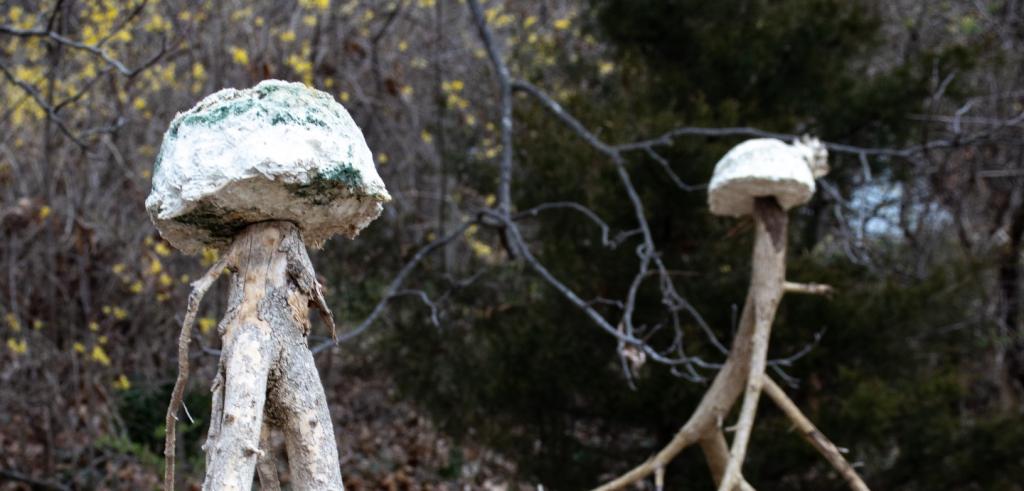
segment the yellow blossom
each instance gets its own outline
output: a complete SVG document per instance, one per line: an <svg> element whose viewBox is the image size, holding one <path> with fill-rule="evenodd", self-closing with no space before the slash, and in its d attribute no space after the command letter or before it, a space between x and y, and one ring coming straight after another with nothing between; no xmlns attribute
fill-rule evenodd
<svg viewBox="0 0 1024 491"><path fill-rule="evenodd" d="M435 6L436 2L436 0L419 0L418 3L419 7L424 8L431 8Z"/></svg>
<svg viewBox="0 0 1024 491"><path fill-rule="evenodd" d="M476 239L470 239L468 242L470 246L474 253L479 257L490 257L493 253L493 249L488 245Z"/></svg>
<svg viewBox="0 0 1024 491"><path fill-rule="evenodd" d="M122 373L113 383L114 388L121 391L126 391L131 388L131 384L128 378Z"/></svg>
<svg viewBox="0 0 1024 491"><path fill-rule="evenodd" d="M488 194L485 198L485 204L490 207L494 205L496 201L496 196L493 194Z"/></svg>
<svg viewBox="0 0 1024 491"><path fill-rule="evenodd" d="M316 9L322 11L326 11L330 6L330 0L300 0L300 4L303 8L312 9Z"/></svg>
<svg viewBox="0 0 1024 491"><path fill-rule="evenodd" d="M204 247L201 252L201 264L204 266L209 266L215 263L219 258L219 254L217 249L209 247Z"/></svg>
<svg viewBox="0 0 1024 491"><path fill-rule="evenodd" d="M377 156L377 160L379 164L384 164L388 163L389 159L389 155L383 152L379 152Z"/></svg>
<svg viewBox="0 0 1024 491"><path fill-rule="evenodd" d="M93 332L97 332L100 328L99 324L95 321L90 321L88 324L88 329Z"/></svg>
<svg viewBox="0 0 1024 491"><path fill-rule="evenodd" d="M105 345L108 341L108 336L104 335L102 335L97 338L98 342L102 345Z"/></svg>
<svg viewBox="0 0 1024 491"><path fill-rule="evenodd" d="M173 278L169 275L166 273L161 273L160 277L159 278L160 285L164 287L168 287L172 285L173 283Z"/></svg>
<svg viewBox="0 0 1024 491"><path fill-rule="evenodd" d="M348 102L350 98L350 94L346 91L343 91L339 93L339 100L342 102Z"/></svg>
<svg viewBox="0 0 1024 491"><path fill-rule="evenodd" d="M78 353L84 353L85 351L85 346L80 342L74 342L73 345L73 350Z"/></svg>
<svg viewBox="0 0 1024 491"><path fill-rule="evenodd" d="M363 19L364 22L368 22L374 19L375 15L373 11L368 9L364 12Z"/></svg>
<svg viewBox="0 0 1024 491"><path fill-rule="evenodd" d="M40 320L41 319L37 319L33 321L32 326L34 330L41 330L45 325L44 321Z"/></svg>
<svg viewBox="0 0 1024 491"><path fill-rule="evenodd" d="M123 263L117 263L113 265L111 269L114 274L120 274L124 272L126 267Z"/></svg>
<svg viewBox="0 0 1024 491"><path fill-rule="evenodd" d="M109 366L111 362L109 357L100 345L94 345L92 350L90 354L91 359L105 366Z"/></svg>
<svg viewBox="0 0 1024 491"><path fill-rule="evenodd" d="M140 281L134 281L129 287L129 289L132 293L137 294L142 292L143 288L142 282Z"/></svg>
<svg viewBox="0 0 1024 491"><path fill-rule="evenodd" d="M122 320L126 318L127 316L127 311L124 309L120 307L114 307L113 310L113 314L114 318L118 320Z"/></svg>
<svg viewBox="0 0 1024 491"><path fill-rule="evenodd" d="M476 117L471 114L466 114L464 117L464 121L466 125L471 126L471 127L476 125Z"/></svg>
<svg viewBox="0 0 1024 491"><path fill-rule="evenodd" d="M204 334L208 333L217 323L215 319L208 317L203 317L198 320L198 324L200 331Z"/></svg>
<svg viewBox="0 0 1024 491"><path fill-rule="evenodd" d="M182 274L179 279L181 283L186 284L188 283L190 279L189 275L185 274Z"/></svg>
<svg viewBox="0 0 1024 491"><path fill-rule="evenodd" d="M399 52L404 52L408 49L408 45L407 41L403 40L398 43L398 48Z"/></svg>
<svg viewBox="0 0 1024 491"><path fill-rule="evenodd" d="M157 259L155 258L151 260L150 265L148 270L149 274L155 275L161 273L163 269L162 263Z"/></svg>
<svg viewBox="0 0 1024 491"><path fill-rule="evenodd" d="M566 18L555 20L554 25L555 29L560 30L564 30L569 28L571 24L570 20Z"/></svg>
<svg viewBox="0 0 1024 491"><path fill-rule="evenodd" d="M615 64L609 61L601 61L599 64L599 74L602 76L606 76L614 70Z"/></svg>
<svg viewBox="0 0 1024 491"><path fill-rule="evenodd" d="M16 355L23 354L27 351L27 344L24 339L18 340L14 338L8 338L7 343L7 347L12 353Z"/></svg>
<svg viewBox="0 0 1024 491"><path fill-rule="evenodd" d="M206 72L204 67L201 63L197 62L192 65L192 74L193 78L200 80L204 80L206 77Z"/></svg>
<svg viewBox="0 0 1024 491"><path fill-rule="evenodd" d="M290 30L280 33L278 37L281 41L286 43L294 41L296 39L296 35L294 31Z"/></svg>
<svg viewBox="0 0 1024 491"><path fill-rule="evenodd" d="M112 313L112 309L109 305L105 305L101 307L101 312L106 315L110 315Z"/></svg>
<svg viewBox="0 0 1024 491"><path fill-rule="evenodd" d="M124 42L126 43L132 41L133 37L130 31L125 29L120 30L115 35L110 38L111 40Z"/></svg>
<svg viewBox="0 0 1024 491"><path fill-rule="evenodd" d="M147 104L145 100L144 99L140 97L136 97L133 101L133 107L137 110L141 111L145 109Z"/></svg>
<svg viewBox="0 0 1024 491"><path fill-rule="evenodd" d="M154 14L143 28L148 32L163 32L169 30L171 26L170 22L165 19L159 14Z"/></svg>
<svg viewBox="0 0 1024 491"><path fill-rule="evenodd" d="M170 295L166 293L160 293L156 295L156 300L161 303L165 302L166 301L170 298Z"/></svg>
<svg viewBox="0 0 1024 491"><path fill-rule="evenodd" d="M167 257L171 252L170 248L163 242L159 242L154 246L154 250L158 255Z"/></svg>
<svg viewBox="0 0 1024 491"><path fill-rule="evenodd" d="M424 143L428 144L432 143L433 137L433 136L430 132L425 129L421 131L421 138Z"/></svg>
<svg viewBox="0 0 1024 491"><path fill-rule="evenodd" d="M8 325L12 331L16 332L20 332L21 328L21 323L19 319L12 313L7 313L5 316L5 320Z"/></svg>
<svg viewBox="0 0 1024 491"><path fill-rule="evenodd" d="M303 24L309 27L312 27L316 25L316 17L313 15L305 15L302 19Z"/></svg>
<svg viewBox="0 0 1024 491"><path fill-rule="evenodd" d="M409 85L404 85L401 89L401 94L406 97L410 97L413 95L414 91L413 87Z"/></svg>
<svg viewBox="0 0 1024 491"><path fill-rule="evenodd" d="M39 210L38 215L40 220L45 220L52 212L52 211L51 207L47 205L43 205Z"/></svg>
<svg viewBox="0 0 1024 491"><path fill-rule="evenodd" d="M229 49L232 58L235 63L241 65L249 65L249 57L247 52L245 49L235 46L231 46Z"/></svg>
<svg viewBox="0 0 1024 491"><path fill-rule="evenodd" d="M538 20L536 16L530 16L526 17L523 24L524 28L528 28L535 24Z"/></svg>

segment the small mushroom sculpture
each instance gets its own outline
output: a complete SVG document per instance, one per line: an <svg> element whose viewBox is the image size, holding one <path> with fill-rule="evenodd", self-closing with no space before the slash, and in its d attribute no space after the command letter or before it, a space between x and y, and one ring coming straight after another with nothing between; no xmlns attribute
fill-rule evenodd
<svg viewBox="0 0 1024 491"><path fill-rule="evenodd" d="M595 490L602 491L623 489L653 473L657 484L663 481L665 468L685 447L700 444L719 491L751 491L755 489L743 478L742 469L760 396L763 390L792 422L803 438L823 455L854 491L868 491L867 487L836 446L824 436L765 372L770 332L777 308L784 293L830 294L832 289L828 285L792 283L785 280L786 241L788 218L786 211L807 202L815 192L815 179L828 173L827 150L817 139L804 137L790 144L774 139L752 139L737 145L716 164L709 188L708 202L712 214L733 217L752 216L754 224L754 242L750 286L733 343L726 360L690 417L666 446L645 462ZM730 449L723 431L723 423L742 393L743 400Z"/></svg>
<svg viewBox="0 0 1024 491"><path fill-rule="evenodd" d="M152 190L145 205L162 238L189 255L205 247L219 250L219 259L207 273L193 283L178 345L179 371L167 415L165 489L174 489L175 427L188 376L188 352L196 311L204 294L224 270L232 273L227 310L217 329L223 345L213 386L212 412L206 444L206 473L203 490L249 490L257 470L263 489L278 489L277 466L268 440L272 429L284 434L292 488L315 490L343 490L335 437L325 395L306 339L310 331L309 308L315 307L333 334L334 324L305 246L318 247L336 233L351 238L378 217L390 197L377 173L364 137L346 110L329 95L297 83L267 80L247 90L225 89L208 96L191 109L176 116L167 131L154 167Z"/></svg>
<svg viewBox="0 0 1024 491"><path fill-rule="evenodd" d="M746 355L746 386L727 465L719 485L719 491L731 491L742 482L741 467L744 460L760 395L764 386L768 344L775 313L785 289L785 264L788 217L785 211L809 201L815 190L815 179L828 173L827 150L817 139L805 137L789 145L774 139L754 139L741 143L728 152L716 165L709 187L708 203L712 215L734 216L752 215L754 221L755 237L750 288L743 314L752 318L749 345L732 347Z"/></svg>

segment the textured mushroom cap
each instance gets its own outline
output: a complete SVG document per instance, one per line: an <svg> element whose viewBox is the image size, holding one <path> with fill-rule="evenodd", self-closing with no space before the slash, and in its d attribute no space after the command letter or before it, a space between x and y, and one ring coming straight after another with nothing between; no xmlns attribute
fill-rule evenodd
<svg viewBox="0 0 1024 491"><path fill-rule="evenodd" d="M162 236L175 247L191 255L204 246L225 247L240 230L252 223L271 220L285 220L297 223L307 244L317 247L336 233L352 238L377 217L390 197L376 170L363 135L343 106L329 95L300 84L267 79L249 90L224 89L208 96L191 109L176 116L167 130L154 168L151 192L145 203L148 213Z"/></svg>
<svg viewBox="0 0 1024 491"><path fill-rule="evenodd" d="M743 142L732 149L717 163L710 183L708 199L711 213L716 215L739 216L752 214L754 198L774 196L784 210L806 203L815 192L815 178L824 175L828 170L826 149L818 140L806 137L790 145L775 139L754 139Z"/></svg>

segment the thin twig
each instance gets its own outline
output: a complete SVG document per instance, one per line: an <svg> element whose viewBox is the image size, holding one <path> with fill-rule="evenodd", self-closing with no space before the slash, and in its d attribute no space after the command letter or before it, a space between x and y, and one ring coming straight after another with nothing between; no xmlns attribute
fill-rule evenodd
<svg viewBox="0 0 1024 491"><path fill-rule="evenodd" d="M834 290L832 286L826 284L810 283L797 283L788 281L784 283L784 290L788 293L793 293L815 295L821 295L828 296L833 294Z"/></svg>
<svg viewBox="0 0 1024 491"><path fill-rule="evenodd" d="M165 453L165 472L164 487L165 491L173 491L175 482L174 474L175 466L175 448L177 413L183 401L184 393L189 374L189 349L193 324L200 304L206 292L222 273L233 254L229 252L219 260L200 278L192 283L192 290L189 296L186 312L179 337L178 348L178 371L166 417Z"/></svg>
<svg viewBox="0 0 1024 491"><path fill-rule="evenodd" d="M425 257L435 250L439 249L463 234L468 227L479 221L467 221L446 235L435 240L422 247L402 268L394 277L382 296L369 315L358 325L348 332L338 337L338 343L347 341L358 336L371 326L383 312L388 302L395 297L395 293L399 291L406 278ZM312 354L317 354L330 348L336 344L332 339L320 343L311 348Z"/></svg>

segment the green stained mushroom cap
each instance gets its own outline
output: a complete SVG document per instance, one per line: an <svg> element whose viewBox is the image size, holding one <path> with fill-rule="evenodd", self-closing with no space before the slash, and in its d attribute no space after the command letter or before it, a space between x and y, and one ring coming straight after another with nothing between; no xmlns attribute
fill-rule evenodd
<svg viewBox="0 0 1024 491"><path fill-rule="evenodd" d="M316 247L336 233L352 238L377 217L390 197L376 170L363 135L343 106L329 95L300 84L267 79L249 90L224 89L208 96L191 109L176 116L167 131L154 167L152 190L146 202L148 213L163 237L180 250L192 254L205 246L224 247L244 226L261 221L286 220L298 224L307 243Z"/></svg>

